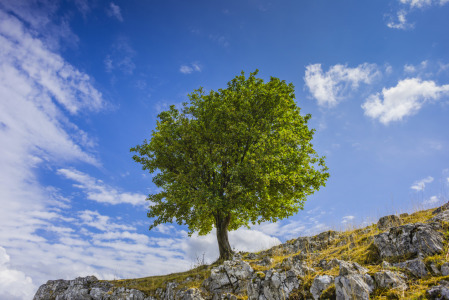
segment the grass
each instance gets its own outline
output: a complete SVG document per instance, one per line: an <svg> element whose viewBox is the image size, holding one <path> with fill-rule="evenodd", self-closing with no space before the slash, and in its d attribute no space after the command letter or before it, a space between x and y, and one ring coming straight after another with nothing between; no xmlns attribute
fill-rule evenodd
<svg viewBox="0 0 449 300"><path fill-rule="evenodd" d="M382 261L377 249L373 244L374 236L382 232L377 228L376 223L362 228L350 228L341 232L338 238L334 240L325 248L315 252L306 250L303 254L307 257L304 261L308 267L313 267L317 273L307 274L301 278L301 285L290 294L290 299L298 299L311 298L310 288L316 275L325 275L338 276L339 272L338 266L328 270L324 270L319 266L319 262L324 259L328 262L335 258L341 260L357 262L368 269L368 274L373 275L382 270L381 265ZM449 251L448 245L449 233L449 223L441 223L445 240L444 245L445 252L423 259L430 274L423 278L415 278L403 270L400 271L408 275L408 288L405 292L392 289L378 289L371 295L372 299L425 299L425 291L432 286L437 285L440 280L449 280L449 276L432 274L430 264L432 263L439 267L447 261L446 255ZM176 282L178 285L177 289L199 288L205 279L209 277L211 269L219 264L215 263L211 265L202 265L189 271L161 276L155 276L142 278L110 281L114 286L138 289L148 295L156 296L156 289L165 288L168 282ZM301 253L286 254L281 247L273 247L270 255L273 263L265 266L257 264L268 251L261 251L256 259L250 260L245 258L247 253L242 254L243 259L251 265L258 277L263 278L267 270L274 268L281 269L278 271L288 271L287 267L281 267L283 260ZM428 209L412 213L401 218L403 224L423 222L431 218L433 209ZM330 299L335 296L335 286L331 285L324 293ZM414 257L398 257L385 260L391 263L407 260ZM240 295L240 299L245 299L246 295ZM393 272L398 268L392 268Z"/></svg>

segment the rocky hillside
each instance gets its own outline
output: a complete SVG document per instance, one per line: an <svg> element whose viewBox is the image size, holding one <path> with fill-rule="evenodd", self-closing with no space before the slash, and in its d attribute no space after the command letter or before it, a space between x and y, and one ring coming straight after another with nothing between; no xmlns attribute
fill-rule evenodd
<svg viewBox="0 0 449 300"><path fill-rule="evenodd" d="M381 218L378 223L367 227L343 232L327 231L312 237L301 237L259 253L238 253L232 261L226 261L221 264L204 265L187 272L145 278L110 281L100 281L92 276L68 281L64 280L51 280L40 287L33 300L54 299L167 299L193 300L210 299L252 299L256 300L269 299L449 299L449 263L447 259L449 234L449 203L437 209L416 212L412 214L391 215Z"/></svg>

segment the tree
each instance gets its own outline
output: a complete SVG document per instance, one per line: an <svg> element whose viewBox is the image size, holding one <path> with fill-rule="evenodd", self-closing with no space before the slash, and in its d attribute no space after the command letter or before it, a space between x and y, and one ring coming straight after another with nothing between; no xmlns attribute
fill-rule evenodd
<svg viewBox="0 0 449 300"><path fill-rule="evenodd" d="M156 174L153 178L154 184L160 188L158 192L149 195L148 200L152 202L147 217L155 218L149 230L160 224L170 222L188 226L190 233L197 232L201 235L209 233L215 225L221 261L231 259L233 253L228 238L228 231L266 221L274 222L293 215L303 208L305 198L324 185L329 175L323 158L317 155L311 144L314 129L309 129L307 123L311 115L302 116L294 100L294 86L273 77L267 83L257 77L257 70L247 78L243 72L228 83L226 88L206 94L201 88L188 95L189 102L183 103L183 108L179 110L173 106L158 115L156 129L152 131L151 140L132 148L131 151L139 153L132 157L137 162L142 164L143 169Z"/></svg>

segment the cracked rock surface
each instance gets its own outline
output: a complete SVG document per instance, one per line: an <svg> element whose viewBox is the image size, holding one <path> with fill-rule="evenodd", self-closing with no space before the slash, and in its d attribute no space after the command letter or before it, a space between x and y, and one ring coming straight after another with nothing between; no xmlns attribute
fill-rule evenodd
<svg viewBox="0 0 449 300"><path fill-rule="evenodd" d="M413 224L408 224L390 228L389 231L374 236L374 245L377 247L382 258L402 256L412 256L416 255L427 256L437 254L443 252L443 235L439 232L430 224L415 223Z"/></svg>

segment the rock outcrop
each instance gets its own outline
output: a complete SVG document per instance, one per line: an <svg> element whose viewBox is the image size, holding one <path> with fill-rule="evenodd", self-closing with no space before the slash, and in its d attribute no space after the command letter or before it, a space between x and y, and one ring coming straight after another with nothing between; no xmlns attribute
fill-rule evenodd
<svg viewBox="0 0 449 300"><path fill-rule="evenodd" d="M412 284L432 277L437 279L426 282L438 282L438 284L429 284L423 292L430 299L449 299L449 282L442 279L449 275L449 265L443 253L448 242L443 233L447 229L449 220L449 203L424 222L400 225L402 221L396 216L388 216L380 219L376 228L387 231L377 234L375 225L347 234L329 231L310 237L302 237L262 252L237 255L231 260L210 268L210 274L204 280L198 275L177 281L172 279L154 290L142 289L133 285L114 286L114 281L100 281L95 276L81 277L71 280L51 280L40 287L33 300L85 300L121 300L236 300L246 296L249 300L306 299L369 299L387 291L395 294L397 298L412 288ZM344 254L364 242L365 251L365 259L372 256L370 270L357 262L345 260L355 256ZM189 281L196 280L194 287L188 285ZM377 264L373 269L372 261ZM359 258L359 262L366 262Z"/></svg>
<svg viewBox="0 0 449 300"><path fill-rule="evenodd" d="M408 224L390 228L389 231L374 236L374 244L378 249L381 257L384 258L404 256L405 257L410 257L419 255L426 256L437 254L443 251L443 234L435 229L431 224L416 223L414 224Z"/></svg>

